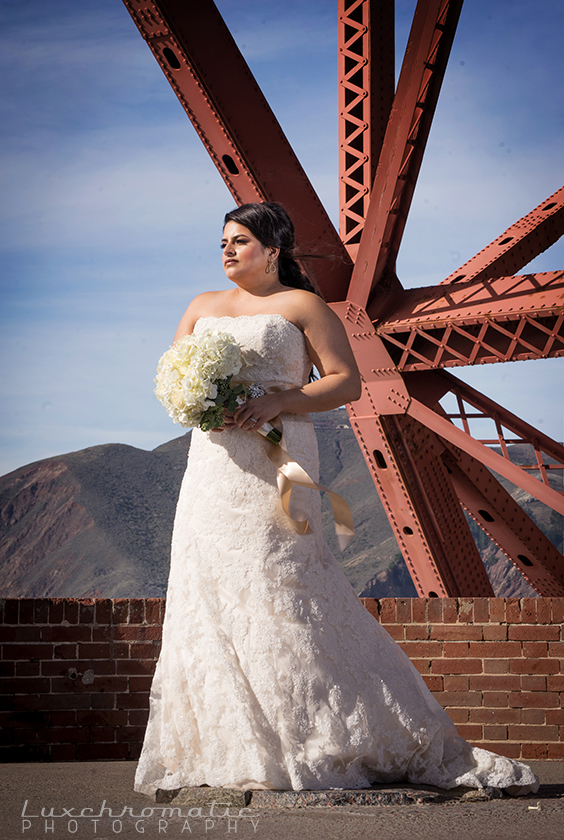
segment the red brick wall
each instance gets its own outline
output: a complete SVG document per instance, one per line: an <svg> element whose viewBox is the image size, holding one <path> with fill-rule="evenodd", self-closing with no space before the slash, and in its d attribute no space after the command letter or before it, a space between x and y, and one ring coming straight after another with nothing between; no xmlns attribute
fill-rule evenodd
<svg viewBox="0 0 564 840"><path fill-rule="evenodd" d="M71 599L7 599L0 603L0 639L3 644L0 665L2 669L0 723L3 739L0 749L0 761L41 761L133 759L138 757L147 720L149 690L160 645L164 599L75 600Z"/></svg>
<svg viewBox="0 0 564 840"><path fill-rule="evenodd" d="M513 758L564 759L564 676L561 671L564 658L563 624L564 618L564 598L497 599L493 598L444 599L363 599L365 605L380 621L398 642L423 676L428 686L454 722L460 735L473 744Z"/></svg>
<svg viewBox="0 0 564 840"><path fill-rule="evenodd" d="M0 713L1 734L0 761L137 759L147 718L149 688L159 650L164 604L162 599L77 600L69 599L8 599L0 602L0 626L2 690ZM564 677L560 672L564 653L564 599L475 599L362 599L366 606L406 651L463 736L472 743L515 758L564 758Z"/></svg>

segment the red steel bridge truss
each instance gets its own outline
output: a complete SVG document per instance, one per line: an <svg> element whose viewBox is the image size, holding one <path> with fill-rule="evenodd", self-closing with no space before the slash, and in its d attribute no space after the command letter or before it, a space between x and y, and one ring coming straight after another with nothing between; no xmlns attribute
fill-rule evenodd
<svg viewBox="0 0 564 840"><path fill-rule="evenodd" d="M493 592L463 511L467 512L507 556L536 591L544 596L564 596L564 558L498 481L499 475L564 515L563 472L564 448L455 377L447 368L564 355L564 271L518 275L521 269L564 234L564 188L558 190L437 286L404 290L394 269L463 0L418 0L397 88L394 82L394 0L339 0L340 234L336 231L212 0L123 0L237 203L268 200L280 201L293 217L301 250L333 257L316 261L310 275L346 327L363 379L363 397L348 407L350 421L420 596L490 596ZM517 463L509 457L514 443L529 443L530 463ZM474 430L490 425L486 438Z"/></svg>

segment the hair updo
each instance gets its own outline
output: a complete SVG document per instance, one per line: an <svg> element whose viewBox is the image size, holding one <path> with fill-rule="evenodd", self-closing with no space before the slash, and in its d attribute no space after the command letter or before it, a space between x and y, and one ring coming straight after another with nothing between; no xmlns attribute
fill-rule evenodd
<svg viewBox="0 0 564 840"><path fill-rule="evenodd" d="M294 226L286 210L280 205L274 202L246 203L225 215L224 226L230 221L246 227L261 243L265 247L273 247L281 249L278 260L278 274L280 283L286 286L302 289L312 292L317 293L315 288L305 274L303 274L295 258L295 235Z"/></svg>

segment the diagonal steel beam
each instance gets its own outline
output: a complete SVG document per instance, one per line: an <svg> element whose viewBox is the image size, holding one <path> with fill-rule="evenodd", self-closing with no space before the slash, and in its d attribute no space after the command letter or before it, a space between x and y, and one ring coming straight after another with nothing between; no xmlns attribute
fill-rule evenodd
<svg viewBox="0 0 564 840"><path fill-rule="evenodd" d="M294 220L298 245L302 252L322 255L330 259L308 261L308 270L328 300L340 300L345 298L351 271L351 262L344 246L215 5L211 0L188 3L183 0L124 0L125 5L161 67L229 189L238 203L274 199L286 207Z"/></svg>
<svg viewBox="0 0 564 840"><path fill-rule="evenodd" d="M339 87L339 126L340 234L353 260L356 255L369 204L370 195L393 101L395 85L394 34L394 0L338 0Z"/></svg>
<svg viewBox="0 0 564 840"><path fill-rule="evenodd" d="M348 298L361 306L366 307L374 288L382 282L386 272L390 278L395 276L395 262L411 202L462 5L462 0L419 0L415 14L396 94L378 165L365 224L352 277Z"/></svg>
<svg viewBox="0 0 564 840"><path fill-rule="evenodd" d="M407 414L432 430L443 439L464 451L493 471L507 479L564 516L564 494L554 489L550 483L549 474L556 470L564 472L564 447L444 370L408 374L405 381L411 396L407 410ZM531 464L519 465L512 462L509 450L512 444L530 444L535 458ZM490 438L477 438L472 433L471 426L473 422L488 420L494 425L495 432ZM444 411L437 403L449 391L457 398L458 412ZM491 449L491 445L500 446L501 455ZM454 424L455 418L462 423L462 429ZM539 480L529 473L538 472Z"/></svg>
<svg viewBox="0 0 564 840"><path fill-rule="evenodd" d="M510 275L520 270L533 259L552 245L564 234L564 186L511 226L503 233L443 281L444 285Z"/></svg>
<svg viewBox="0 0 564 840"><path fill-rule="evenodd" d="M447 444L447 451L442 455L454 488L466 510L479 526L505 554L530 584L543 597L564 597L564 559L552 543L492 474L481 462L451 444Z"/></svg>
<svg viewBox="0 0 564 840"><path fill-rule="evenodd" d="M406 416L411 397L365 312L351 302L331 304L344 324L360 368L363 387L361 399L347 407L352 426L418 593L421 597L474 595L487 596L493 592L441 456L446 446L433 432Z"/></svg>
<svg viewBox="0 0 564 840"><path fill-rule="evenodd" d="M480 278L455 284L407 290L389 302L387 314L375 324L377 333L383 340L399 371L404 371L563 356L564 352L564 270L527 275L486 279Z"/></svg>

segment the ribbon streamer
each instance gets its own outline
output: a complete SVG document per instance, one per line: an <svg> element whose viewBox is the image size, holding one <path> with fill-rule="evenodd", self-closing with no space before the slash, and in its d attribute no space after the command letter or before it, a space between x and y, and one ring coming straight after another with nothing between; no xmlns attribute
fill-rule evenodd
<svg viewBox="0 0 564 840"><path fill-rule="evenodd" d="M280 418L276 417L270 422L276 427L281 426L282 440L276 445L261 435L261 441L267 455L277 470L277 480L282 506L296 532L302 535L312 534L312 530L307 519L298 521L291 516L289 506L292 487L296 485L328 493L332 507L336 534L341 552L345 549L354 535L354 526L351 512L345 500L339 495L313 480L303 468L291 457L286 448L283 427Z"/></svg>
<svg viewBox="0 0 564 840"><path fill-rule="evenodd" d="M299 520L292 517L290 513L290 496L293 485L314 489L328 494L332 507L336 534L340 550L344 550L354 536L355 532L351 511L343 498L324 486L314 481L298 462L293 459L286 448L283 425L280 417L276 416L269 422L282 433L282 438L279 444L273 443L260 434L261 441L266 454L277 470L277 480L282 506L295 531L302 535L312 534L312 530L307 519ZM296 387L295 385L278 382L260 383L266 394L274 393ZM252 383L240 383L247 386Z"/></svg>

